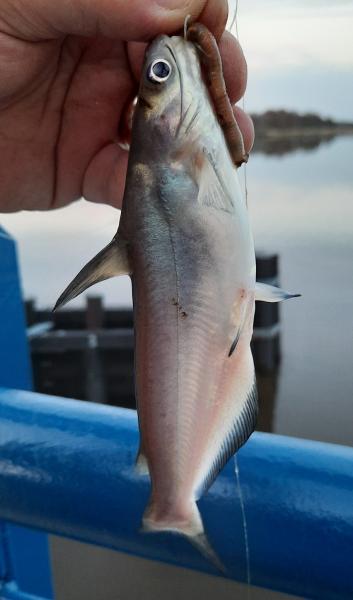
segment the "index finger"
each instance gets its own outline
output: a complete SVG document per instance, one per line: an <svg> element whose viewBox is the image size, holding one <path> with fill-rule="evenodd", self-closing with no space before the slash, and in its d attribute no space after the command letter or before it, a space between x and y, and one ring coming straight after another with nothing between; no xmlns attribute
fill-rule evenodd
<svg viewBox="0 0 353 600"><path fill-rule="evenodd" d="M46 0L24 0L21 4L21 19L17 9L10 6L6 13L6 32L33 41L52 38L59 38L68 34L93 37L101 36L123 41L147 41L162 33L169 34L182 30L186 18L189 14L192 21L199 20L203 22L218 39L221 35L225 28L228 11L228 0L128 0L77 0L72 0L68 2L53 2Z"/></svg>

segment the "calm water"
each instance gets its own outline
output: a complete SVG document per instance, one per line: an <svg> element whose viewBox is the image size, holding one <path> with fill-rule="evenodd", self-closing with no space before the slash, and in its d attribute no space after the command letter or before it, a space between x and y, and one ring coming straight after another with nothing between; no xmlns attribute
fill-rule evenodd
<svg viewBox="0 0 353 600"><path fill-rule="evenodd" d="M247 170L249 204L257 249L280 253L281 284L289 290L302 292L303 298L285 303L281 308L282 330L282 362L278 377L271 427L272 432L353 445L353 138L340 137L311 151L299 151L279 157L253 154ZM82 201L66 209L52 212L1 216L2 225L18 239L25 298L35 297L39 306L52 306L58 295L83 264L108 242L116 231L118 213L111 208L91 205ZM96 285L95 293L103 295L107 305L131 305L130 283L126 277ZM83 300L79 299L72 304L80 305Z"/></svg>

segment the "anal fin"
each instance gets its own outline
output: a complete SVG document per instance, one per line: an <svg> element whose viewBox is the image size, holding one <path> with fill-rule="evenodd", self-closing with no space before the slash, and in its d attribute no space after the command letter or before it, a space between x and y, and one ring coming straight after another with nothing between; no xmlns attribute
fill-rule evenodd
<svg viewBox="0 0 353 600"><path fill-rule="evenodd" d="M136 458L135 466L135 470L137 474L142 475L149 475L149 471L148 462L146 457L141 448L140 448Z"/></svg>
<svg viewBox="0 0 353 600"><path fill-rule="evenodd" d="M257 392L256 383L255 378L252 384L242 403L241 409L235 418L212 461L211 465L196 491L196 499L199 499L209 488L219 473L231 456L233 456L248 439L255 429L258 411Z"/></svg>

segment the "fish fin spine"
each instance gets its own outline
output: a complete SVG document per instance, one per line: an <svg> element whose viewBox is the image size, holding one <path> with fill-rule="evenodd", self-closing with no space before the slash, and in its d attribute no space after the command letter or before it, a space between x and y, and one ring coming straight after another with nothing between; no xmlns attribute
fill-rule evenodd
<svg viewBox="0 0 353 600"><path fill-rule="evenodd" d="M54 311L76 297L88 288L94 284L112 277L125 274L131 274L132 270L130 266L127 250L127 243L116 235L112 241L91 260L83 268L62 293L57 301L53 310Z"/></svg>

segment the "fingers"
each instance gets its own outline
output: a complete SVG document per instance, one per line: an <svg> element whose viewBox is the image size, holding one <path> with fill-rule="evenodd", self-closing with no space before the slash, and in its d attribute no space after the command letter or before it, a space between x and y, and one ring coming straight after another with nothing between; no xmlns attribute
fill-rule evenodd
<svg viewBox="0 0 353 600"><path fill-rule="evenodd" d="M114 143L110 143L99 151L94 157L86 170L83 183L82 194L87 200L102 203L109 204L117 208L121 209L124 192L128 160L128 152L120 148L118 144Z"/></svg>
<svg viewBox="0 0 353 600"><path fill-rule="evenodd" d="M243 96L245 92L247 80L247 67L245 58L243 52L239 43L233 35L228 32L224 32L220 40L219 45L220 52L222 57L223 73L230 101L233 103L237 102Z"/></svg>
<svg viewBox="0 0 353 600"><path fill-rule="evenodd" d="M225 29L228 16L228 1L218 0L209 0L203 3L204 7L201 13L195 16L193 20L197 20L203 23L214 35L218 41L221 37Z"/></svg>
<svg viewBox="0 0 353 600"><path fill-rule="evenodd" d="M246 153L250 153L253 145L255 136L254 131L254 126L251 117L238 106L234 106L233 111L237 122L242 134L243 138L244 146Z"/></svg>
<svg viewBox="0 0 353 600"><path fill-rule="evenodd" d="M49 0L24 0L21 4L21 13L10 3L6 10L6 29L11 28L8 32L34 41L64 36L68 34L93 37L102 36L127 41L131 40L140 41L149 40L161 33L169 34L179 32L183 27L186 16L190 15L192 20L199 19L219 38L224 30L227 17L227 0L104 0L72 0L68 2L53 2Z"/></svg>
<svg viewBox="0 0 353 600"><path fill-rule="evenodd" d="M65 101L61 110L60 136L56 151L56 192L54 200L56 206L69 202L82 195L82 181L88 166L106 145L116 139L123 109L132 95L134 88L134 83L129 70L123 43L101 38L92 41L87 46L74 70L74 76L71 76L71 85L66 91ZM62 59L71 57L73 47L68 44L75 38L68 38L62 49Z"/></svg>
<svg viewBox="0 0 353 600"><path fill-rule="evenodd" d="M142 68L147 44L142 42L129 42L127 45L127 53L131 71L135 80L137 83L140 81Z"/></svg>

